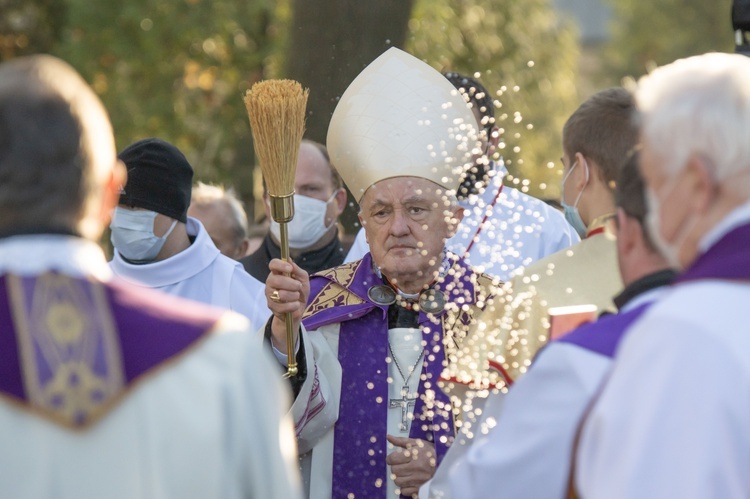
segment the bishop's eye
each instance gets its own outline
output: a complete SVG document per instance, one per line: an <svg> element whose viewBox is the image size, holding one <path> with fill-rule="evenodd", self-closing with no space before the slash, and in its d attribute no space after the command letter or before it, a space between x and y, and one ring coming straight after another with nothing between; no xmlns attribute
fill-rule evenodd
<svg viewBox="0 0 750 499"><path fill-rule="evenodd" d="M372 213L372 217L376 219L383 219L387 217L389 212L387 209L383 208L377 210Z"/></svg>

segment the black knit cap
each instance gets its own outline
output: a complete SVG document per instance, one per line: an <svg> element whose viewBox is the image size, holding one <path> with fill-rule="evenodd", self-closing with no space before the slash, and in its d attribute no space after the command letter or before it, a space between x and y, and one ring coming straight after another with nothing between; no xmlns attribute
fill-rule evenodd
<svg viewBox="0 0 750 499"><path fill-rule="evenodd" d="M191 199L193 170L186 158L175 146L157 138L150 138L133 143L122 151L117 157L126 164L128 174L127 183L120 195L119 204L154 211L184 223L187 221L187 212Z"/></svg>

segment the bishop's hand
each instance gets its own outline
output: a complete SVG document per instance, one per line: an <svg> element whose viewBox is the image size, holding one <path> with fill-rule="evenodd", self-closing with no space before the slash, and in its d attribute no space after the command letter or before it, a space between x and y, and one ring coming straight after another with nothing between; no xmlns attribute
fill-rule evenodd
<svg viewBox="0 0 750 499"><path fill-rule="evenodd" d="M278 259L273 259L269 264L270 273L266 281L265 293L268 306L273 313L272 328L272 342L275 348L283 353L287 353L286 328L284 319L285 313L292 313L293 329L295 333L294 344L296 344L302 316L305 309L310 292L309 276L305 271L295 264Z"/></svg>
<svg viewBox="0 0 750 499"><path fill-rule="evenodd" d="M416 497L421 486L433 477L436 467L436 454L434 444L423 440L386 435L388 442L397 447L393 452L386 457L386 462L391 468L395 484L400 488L403 495Z"/></svg>

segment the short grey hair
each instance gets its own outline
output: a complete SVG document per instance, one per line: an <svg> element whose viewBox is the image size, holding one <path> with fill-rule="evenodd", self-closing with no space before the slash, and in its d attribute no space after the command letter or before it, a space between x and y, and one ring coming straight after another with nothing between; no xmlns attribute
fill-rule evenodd
<svg viewBox="0 0 750 499"><path fill-rule="evenodd" d="M679 60L659 68L639 80L635 93L641 136L660 163L664 174L672 176L679 172L691 157L698 156L709 162L714 169L714 177L718 183L750 173L750 141L747 136L750 125L750 58L736 54L710 53ZM726 187L750 190L749 183L732 180Z"/></svg>
<svg viewBox="0 0 750 499"><path fill-rule="evenodd" d="M199 182L193 187L191 204L198 207L207 206L216 203L225 203L232 215L233 229L236 244L240 244L247 238L248 232L248 221L247 216L242 204L232 188L226 188L221 185L206 184L202 182Z"/></svg>

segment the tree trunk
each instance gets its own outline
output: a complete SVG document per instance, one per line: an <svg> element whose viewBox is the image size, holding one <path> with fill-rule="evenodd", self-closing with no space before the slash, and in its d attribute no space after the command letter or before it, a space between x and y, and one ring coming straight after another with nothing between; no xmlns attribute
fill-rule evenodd
<svg viewBox="0 0 750 499"><path fill-rule="evenodd" d="M286 76L298 81L310 90L305 137L325 144L329 121L339 97L363 68L391 46L403 48L414 0L294 0L289 52L287 58ZM342 217L342 222L349 232L356 223L356 212L349 208Z"/></svg>
<svg viewBox="0 0 750 499"><path fill-rule="evenodd" d="M374 1L352 0L294 0L294 5L290 49L288 56L287 77L301 81L303 86L310 88L306 136L310 139L325 143L328 124L338 98L363 68L391 46L403 47L414 0L380 0Z"/></svg>

